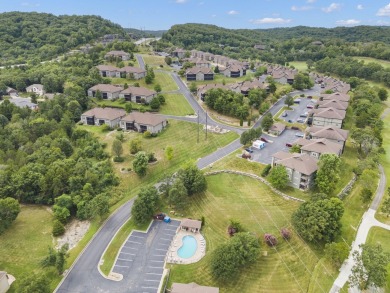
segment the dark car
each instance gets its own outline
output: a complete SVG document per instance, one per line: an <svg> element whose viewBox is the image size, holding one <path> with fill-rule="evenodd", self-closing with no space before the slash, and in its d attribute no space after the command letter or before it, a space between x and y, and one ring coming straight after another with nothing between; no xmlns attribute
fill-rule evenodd
<svg viewBox="0 0 390 293"><path fill-rule="evenodd" d="M308 99L312 99L312 96L307 96Z"/></svg>
<svg viewBox="0 0 390 293"><path fill-rule="evenodd" d="M260 140L264 142L267 142L268 144L268 140L266 138L262 137L260 137Z"/></svg>
<svg viewBox="0 0 390 293"><path fill-rule="evenodd" d="M286 143L287 148L288 147L292 147L292 143Z"/></svg>
<svg viewBox="0 0 390 293"><path fill-rule="evenodd" d="M253 153L253 150L249 148L246 148L245 151L247 151L249 153Z"/></svg>
<svg viewBox="0 0 390 293"><path fill-rule="evenodd" d="M163 213L159 213L161 214L157 214L153 216L154 219L159 220L164 220L164 219L166 215Z"/></svg>
<svg viewBox="0 0 390 293"><path fill-rule="evenodd" d="M287 112L283 112L282 117L284 117L288 116L288 113Z"/></svg>
<svg viewBox="0 0 390 293"><path fill-rule="evenodd" d="M300 128L295 126L292 126L291 129L294 130L300 130Z"/></svg>

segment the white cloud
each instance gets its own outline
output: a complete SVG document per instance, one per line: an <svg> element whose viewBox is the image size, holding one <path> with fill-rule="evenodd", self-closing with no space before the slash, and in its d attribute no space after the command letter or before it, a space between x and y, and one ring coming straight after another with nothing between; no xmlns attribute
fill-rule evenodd
<svg viewBox="0 0 390 293"><path fill-rule="evenodd" d="M175 3L179 4L183 4L187 2L187 0L175 0Z"/></svg>
<svg viewBox="0 0 390 293"><path fill-rule="evenodd" d="M390 2L389 4L379 9L376 15L379 16L390 16Z"/></svg>
<svg viewBox="0 0 390 293"><path fill-rule="evenodd" d="M290 23L291 21L291 19L275 18L261 18L263 19L249 20L254 24L283 24Z"/></svg>
<svg viewBox="0 0 390 293"><path fill-rule="evenodd" d="M296 6L292 6L291 9L293 11L304 11L309 10L313 8L312 6L299 6L301 7Z"/></svg>
<svg viewBox="0 0 390 293"><path fill-rule="evenodd" d="M316 0L307 0L307 3L312 3L316 2Z"/></svg>
<svg viewBox="0 0 390 293"><path fill-rule="evenodd" d="M323 11L327 13L333 12L334 11L340 9L341 5L337 3L332 3L327 7L322 8L322 12Z"/></svg>
<svg viewBox="0 0 390 293"><path fill-rule="evenodd" d="M231 15L235 15L239 14L239 12L235 10L230 10L232 11L228 11L227 14Z"/></svg>
<svg viewBox="0 0 390 293"><path fill-rule="evenodd" d="M22 1L21 5L27 7L36 7L40 6L40 3L23 2Z"/></svg>
<svg viewBox="0 0 390 293"><path fill-rule="evenodd" d="M360 20L350 19L348 20L340 20L336 21L337 26L338 25L347 26L351 26L359 24L361 22Z"/></svg>
<svg viewBox="0 0 390 293"><path fill-rule="evenodd" d="M362 4L358 4L356 8L359 10L363 10L364 8Z"/></svg>

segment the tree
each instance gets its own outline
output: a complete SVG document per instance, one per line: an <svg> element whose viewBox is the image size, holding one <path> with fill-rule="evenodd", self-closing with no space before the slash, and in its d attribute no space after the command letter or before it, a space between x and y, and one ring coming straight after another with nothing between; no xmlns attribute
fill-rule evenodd
<svg viewBox="0 0 390 293"><path fill-rule="evenodd" d="M149 187L142 188L138 196L134 202L131 212L135 222L138 224L141 224L145 223L152 218L153 215L160 205L160 201L157 190L154 186L147 186Z"/></svg>
<svg viewBox="0 0 390 293"><path fill-rule="evenodd" d="M174 155L174 151L172 146L167 146L165 150L165 155L168 161L171 161L172 160Z"/></svg>
<svg viewBox="0 0 390 293"><path fill-rule="evenodd" d="M360 197L363 203L367 203L371 201L373 195L373 191L371 189L367 188L363 188L360 193Z"/></svg>
<svg viewBox="0 0 390 293"><path fill-rule="evenodd" d="M130 103L126 103L124 107L124 108L126 112L127 113L131 113L132 111L132 104Z"/></svg>
<svg viewBox="0 0 390 293"><path fill-rule="evenodd" d="M382 88L381 87L378 91L378 98L382 101L386 101L388 97L388 93L386 89Z"/></svg>
<svg viewBox="0 0 390 293"><path fill-rule="evenodd" d="M275 83L276 82L271 82L269 85L269 92L273 94L274 93L276 92L277 87Z"/></svg>
<svg viewBox="0 0 390 293"><path fill-rule="evenodd" d="M288 95L285 99L285 106L286 104L289 109L294 103L294 100L292 96Z"/></svg>
<svg viewBox="0 0 390 293"><path fill-rule="evenodd" d="M191 165L187 167L178 171L178 179L179 177L182 181L187 190L189 196L205 191L207 188L207 184L206 179L202 172L194 165Z"/></svg>
<svg viewBox="0 0 390 293"><path fill-rule="evenodd" d="M139 151L135 156L135 158L133 162L133 169L137 175L142 176L144 176L146 173L147 168L148 164L148 157L146 153L142 151Z"/></svg>
<svg viewBox="0 0 390 293"><path fill-rule="evenodd" d="M236 233L243 232L245 231L240 222L236 220L232 219L230 219L229 222L230 222L228 228L228 233L230 236L234 236Z"/></svg>
<svg viewBox="0 0 390 293"><path fill-rule="evenodd" d="M197 87L195 82L192 82L190 85L189 89L191 93L196 93L197 91Z"/></svg>
<svg viewBox="0 0 390 293"><path fill-rule="evenodd" d="M264 240L266 243L268 245L272 247L276 246L278 242L275 236L271 234L267 234L267 232L264 236Z"/></svg>
<svg viewBox="0 0 390 293"><path fill-rule="evenodd" d="M291 237L291 232L290 230L286 228L282 228L280 232L282 237L284 238L282 239L289 240Z"/></svg>
<svg viewBox="0 0 390 293"><path fill-rule="evenodd" d="M56 237L64 234L65 230L65 228L63 224L58 220L55 220L53 224L52 233L54 237Z"/></svg>
<svg viewBox="0 0 390 293"><path fill-rule="evenodd" d="M318 164L318 168L317 175L315 181L317 187L320 192L328 195L335 190L336 185L340 178L340 172L341 160L337 155L333 154L321 154Z"/></svg>
<svg viewBox="0 0 390 293"><path fill-rule="evenodd" d="M294 144L290 149L290 153L301 153L301 148L298 144Z"/></svg>
<svg viewBox="0 0 390 293"><path fill-rule="evenodd" d="M164 59L167 65L171 65L172 63L172 58L168 56L167 55Z"/></svg>
<svg viewBox="0 0 390 293"><path fill-rule="evenodd" d="M156 110L158 110L160 107L160 101L158 97L155 97L151 100L150 105L151 109Z"/></svg>
<svg viewBox="0 0 390 293"><path fill-rule="evenodd" d="M95 94L95 98L100 101L100 99L101 101L103 97L101 91L99 90L97 90Z"/></svg>
<svg viewBox="0 0 390 293"><path fill-rule="evenodd" d="M154 90L158 93L159 93L163 90L162 89L160 84L156 84L154 87Z"/></svg>
<svg viewBox="0 0 390 293"><path fill-rule="evenodd" d="M267 113L263 118L261 122L261 125L264 131L268 132L268 131L271 127L273 124L274 123L273 118L271 113Z"/></svg>
<svg viewBox="0 0 390 293"><path fill-rule="evenodd" d="M25 293L35 292L44 293L48 293L52 292L50 288L50 278L45 274L40 273L38 274L30 273L24 277L23 276L19 282L18 281L16 292Z"/></svg>
<svg viewBox="0 0 390 293"><path fill-rule="evenodd" d="M62 223L65 224L69 220L70 216L70 211L65 207L63 207L56 205L53 206L53 211L54 217Z"/></svg>
<svg viewBox="0 0 390 293"><path fill-rule="evenodd" d="M122 142L120 140L116 139L113 142L112 147L112 151L113 155L117 157L118 158L120 158L123 153L123 151Z"/></svg>
<svg viewBox="0 0 390 293"><path fill-rule="evenodd" d="M304 202L292 215L292 223L299 234L308 241L313 242L322 241L326 243L332 242L341 232L341 218L344 212L343 202L337 198L327 198L327 196L323 194L317 194L312 196L312 200Z"/></svg>
<svg viewBox="0 0 390 293"><path fill-rule="evenodd" d="M346 243L342 242L338 242L338 243L333 242L325 245L325 256L331 263L334 267L338 268L341 266L345 259L347 259L349 254L349 247Z"/></svg>
<svg viewBox="0 0 390 293"><path fill-rule="evenodd" d="M137 138L130 141L130 152L131 154L135 154L142 150L142 141L139 139Z"/></svg>
<svg viewBox="0 0 390 293"><path fill-rule="evenodd" d="M361 290L365 290L370 287L378 288L383 287L386 283L388 273L387 271L387 267L390 261L390 255L382 250L381 245L374 246L367 244L360 245L361 252L357 250L353 252L353 256L355 264L352 268L352 273L349 280L351 286L357 286Z"/></svg>
<svg viewBox="0 0 390 293"><path fill-rule="evenodd" d="M66 262L66 258L68 258L69 257L68 252L67 254L69 248L68 243L67 243L63 245L57 253L56 261L55 266L57 270L58 274L60 274L61 275L63 273Z"/></svg>
<svg viewBox="0 0 390 293"><path fill-rule="evenodd" d="M214 69L214 73L216 74L220 73L220 70L218 64Z"/></svg>
<svg viewBox="0 0 390 293"><path fill-rule="evenodd" d="M278 189L283 189L287 187L289 181L289 177L286 168L283 166L279 165L272 168L268 176L268 179L272 186Z"/></svg>
<svg viewBox="0 0 390 293"><path fill-rule="evenodd" d="M145 80L146 84L151 84L153 81L153 79L150 74L148 74L145 76Z"/></svg>
<svg viewBox="0 0 390 293"><path fill-rule="evenodd" d="M225 282L236 278L242 267L246 267L258 259L260 246L258 239L250 233L238 233L227 242L217 247L212 254L211 259L211 272L214 278Z"/></svg>
<svg viewBox="0 0 390 293"><path fill-rule="evenodd" d="M384 201L382 205L381 211L386 214L387 218L390 214L390 197L387 197Z"/></svg>
<svg viewBox="0 0 390 293"><path fill-rule="evenodd" d="M184 208L187 205L188 201L188 193L186 188L183 183L180 179L177 179L172 186L169 191L168 202L168 204L173 205L178 209L180 210Z"/></svg>
<svg viewBox="0 0 390 293"><path fill-rule="evenodd" d="M3 128L9 123L9 121L6 116L5 116L1 114L0 115L0 127Z"/></svg>
<svg viewBox="0 0 390 293"><path fill-rule="evenodd" d="M16 200L12 198L8 197L4 199L0 199L0 235L7 229L8 229L15 220L17 217L20 211L20 206L17 200Z"/></svg>
<svg viewBox="0 0 390 293"><path fill-rule="evenodd" d="M312 87L313 87L314 83L313 82L307 74L305 74L299 73L295 75L293 84L292 85L293 88L299 90L308 89Z"/></svg>

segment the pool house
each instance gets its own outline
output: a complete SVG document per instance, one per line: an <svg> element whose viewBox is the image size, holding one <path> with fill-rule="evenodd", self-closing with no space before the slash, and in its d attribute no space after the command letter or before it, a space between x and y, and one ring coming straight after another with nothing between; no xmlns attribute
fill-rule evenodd
<svg viewBox="0 0 390 293"><path fill-rule="evenodd" d="M194 233L196 233L200 232L201 226L201 221L198 220L186 219L181 222L180 227L181 230L190 231Z"/></svg>

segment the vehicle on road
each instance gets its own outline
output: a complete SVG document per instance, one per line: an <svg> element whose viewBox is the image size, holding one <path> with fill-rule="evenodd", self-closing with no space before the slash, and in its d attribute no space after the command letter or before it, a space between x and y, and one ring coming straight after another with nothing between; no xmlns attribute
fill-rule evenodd
<svg viewBox="0 0 390 293"><path fill-rule="evenodd" d="M246 148L245 151L247 151L249 153L253 153L253 150L249 148Z"/></svg>
<svg viewBox="0 0 390 293"><path fill-rule="evenodd" d="M287 112L283 112L282 117L284 117L288 116L288 113Z"/></svg>
<svg viewBox="0 0 390 293"><path fill-rule="evenodd" d="M264 142L268 142L266 143L270 142L264 137L260 137L260 140Z"/></svg>
<svg viewBox="0 0 390 293"><path fill-rule="evenodd" d="M293 146L292 143L286 143L287 148L288 147L292 147Z"/></svg>
<svg viewBox="0 0 390 293"><path fill-rule="evenodd" d="M305 121L305 119L301 118L297 119L297 122L300 123L304 123Z"/></svg>
<svg viewBox="0 0 390 293"><path fill-rule="evenodd" d="M314 105L310 104L308 104L307 107L309 109L313 109L314 107Z"/></svg>
<svg viewBox="0 0 390 293"><path fill-rule="evenodd" d="M312 96L307 96L308 99L312 99Z"/></svg>
<svg viewBox="0 0 390 293"><path fill-rule="evenodd" d="M288 121L289 123L293 123L293 122L290 118Z"/></svg>
<svg viewBox="0 0 390 293"><path fill-rule="evenodd" d="M295 136L303 138L304 136L305 135L301 132L297 132L296 131Z"/></svg>
<svg viewBox="0 0 390 293"><path fill-rule="evenodd" d="M302 99L295 99L294 102L296 104L300 104L301 100Z"/></svg>

